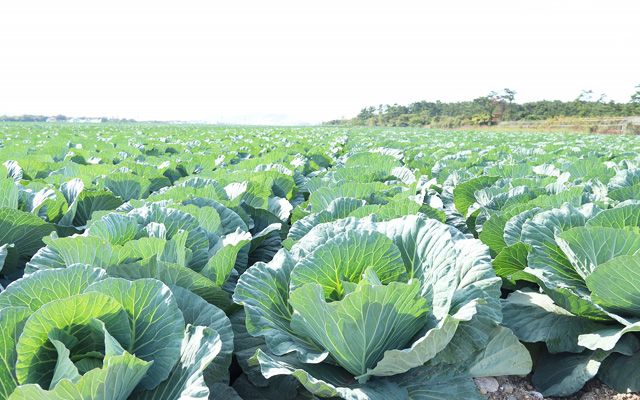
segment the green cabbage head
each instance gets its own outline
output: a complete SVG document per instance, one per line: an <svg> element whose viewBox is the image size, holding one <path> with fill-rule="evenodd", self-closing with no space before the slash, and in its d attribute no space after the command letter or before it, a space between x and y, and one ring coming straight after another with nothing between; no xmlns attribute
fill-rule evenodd
<svg viewBox="0 0 640 400"><path fill-rule="evenodd" d="M177 287L170 287L155 279L126 280L107 276L105 270L77 264L68 267L38 271L9 285L0 295L0 374L0 398L15 400L54 400L195 399L209 399L209 386L227 374L233 348L233 335L230 322L223 312L187 290Z"/></svg>
<svg viewBox="0 0 640 400"><path fill-rule="evenodd" d="M244 305L247 330L251 335L264 338L265 344L248 363L259 367L263 376L292 375L307 389L318 396L366 399L375 398L420 399L436 393L461 398L484 398L476 389L471 377L529 373L531 362L527 352L512 333L499 325L502 317L499 299L501 281L494 275L488 248L481 243L438 221L418 216L409 216L382 222L373 216L364 219L348 218L315 226L288 251L283 248L269 264L258 263L248 269L240 278L234 296L235 301Z"/></svg>
<svg viewBox="0 0 640 400"><path fill-rule="evenodd" d="M602 210L592 204L576 208L567 202L559 208L538 213L521 224L520 241L512 246L518 264L526 266L513 275L535 284L533 288L518 290L510 294L504 301L504 322L523 342L544 342L532 380L537 389L546 396L567 396L579 390L590 379L596 376L609 386L620 392L640 391L640 283L640 204L634 201L621 203L612 209Z"/></svg>

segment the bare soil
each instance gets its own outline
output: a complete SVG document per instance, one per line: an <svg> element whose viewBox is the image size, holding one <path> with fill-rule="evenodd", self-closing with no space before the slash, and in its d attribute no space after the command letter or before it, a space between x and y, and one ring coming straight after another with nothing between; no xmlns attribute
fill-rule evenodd
<svg viewBox="0 0 640 400"><path fill-rule="evenodd" d="M495 377L500 385L498 391L486 394L488 400L536 400L541 399L536 391L530 380L530 376L525 377L509 376ZM564 397L544 397L544 399L555 400L602 400L606 399L623 400L640 400L640 396L639 392L633 393L618 393L597 379L592 379L578 392L570 396Z"/></svg>

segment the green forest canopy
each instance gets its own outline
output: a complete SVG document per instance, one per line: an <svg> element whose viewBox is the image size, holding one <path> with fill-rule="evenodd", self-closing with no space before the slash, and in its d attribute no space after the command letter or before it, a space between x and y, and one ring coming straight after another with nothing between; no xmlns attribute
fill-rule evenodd
<svg viewBox="0 0 640 400"><path fill-rule="evenodd" d="M605 93L594 99L592 90L584 90L574 101L544 100L519 104L514 101L517 92L506 88L499 92L493 91L485 96L469 101L445 103L440 101L431 102L427 101L414 102L406 106L395 104L364 107L355 118L329 121L325 125L379 126L418 127L428 125L435 128L452 128L464 125L495 125L502 121L539 120L562 117L623 117L640 115L640 84L637 92L632 95L628 103L618 103L612 100L607 101Z"/></svg>

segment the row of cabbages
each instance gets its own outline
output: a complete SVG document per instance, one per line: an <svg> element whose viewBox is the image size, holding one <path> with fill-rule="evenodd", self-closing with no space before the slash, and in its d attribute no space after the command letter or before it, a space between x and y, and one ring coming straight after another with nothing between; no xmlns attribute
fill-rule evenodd
<svg viewBox="0 0 640 400"><path fill-rule="evenodd" d="M493 273L488 247L451 227L420 213L384 221L376 215L362 218L351 217L317 225L288 249L280 249L269 263L258 262L243 272L255 236L235 225L241 220L226 218L217 233L204 229L191 214L167 204L150 204L90 221L85 234L61 238L52 233L26 266L27 276L12 283L0 294L3 364L0 368L2 398L13 399L129 399L232 398L234 389L248 399L255 393L293 398L310 392L318 396L353 398L427 398L435 393L460 398L480 397L471 377L527 373L531 366L530 356L510 330L499 325L502 320L499 298L501 281ZM229 368L233 352L245 373L228 388ZM234 212L216 202L219 215Z"/></svg>
<svg viewBox="0 0 640 400"><path fill-rule="evenodd" d="M0 399L307 399L315 396L351 399L483 399L472 378L530 373L535 358L533 384L546 395L573 394L595 375L620 392L640 390L640 309L640 173L638 152L623 152L620 142L607 153L598 152L595 139L563 145L524 137L510 149L504 144L478 148L473 135L454 143L448 134L426 139L419 134L386 132L348 137L338 130L319 140L308 134L303 139L322 144L322 152L289 136L273 134L211 141L164 139L145 146L137 135L125 146L111 145L107 137L97 153L71 142L44 162L6 161L7 178L0 178L0 271L5 288L0 294ZM202 153L223 145L235 150L218 158Z"/></svg>

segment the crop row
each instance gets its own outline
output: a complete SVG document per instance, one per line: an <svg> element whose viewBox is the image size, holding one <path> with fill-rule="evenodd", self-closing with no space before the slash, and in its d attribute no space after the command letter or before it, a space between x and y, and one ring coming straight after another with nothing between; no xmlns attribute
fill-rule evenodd
<svg viewBox="0 0 640 400"><path fill-rule="evenodd" d="M640 391L640 163L640 141L636 137L408 130L313 128L258 128L160 125L86 126L0 124L0 332L0 399L308 399L316 397L355 399L483 399L472 378L533 373L533 385L546 396L572 395L595 375L618 392Z"/></svg>

